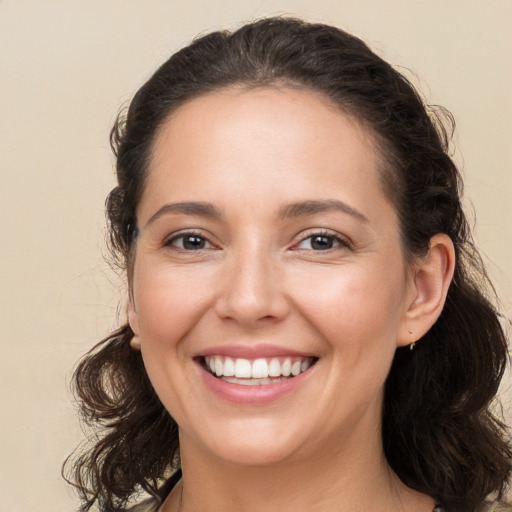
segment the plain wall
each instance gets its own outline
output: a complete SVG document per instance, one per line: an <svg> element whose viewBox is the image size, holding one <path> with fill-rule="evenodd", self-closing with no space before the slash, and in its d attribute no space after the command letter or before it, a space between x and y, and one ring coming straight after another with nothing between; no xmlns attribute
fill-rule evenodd
<svg viewBox="0 0 512 512"><path fill-rule="evenodd" d="M108 133L117 111L158 64L200 32L233 27L244 21L271 14L292 14L337 25L359 35L390 62L413 70L428 100L448 107L457 118L457 157L466 174L467 194L477 214L476 238L487 259L507 316L512 315L512 68L512 0L318 0L314 1L272 0L192 0L186 1L140 0L0 0L0 307L2 342L0 364L0 512L54 512L75 510L76 498L60 478L60 463L82 438L68 388L72 368L79 356L118 324L119 299L123 297L123 286L104 261L103 200L113 184L112 161L108 145Z"/></svg>

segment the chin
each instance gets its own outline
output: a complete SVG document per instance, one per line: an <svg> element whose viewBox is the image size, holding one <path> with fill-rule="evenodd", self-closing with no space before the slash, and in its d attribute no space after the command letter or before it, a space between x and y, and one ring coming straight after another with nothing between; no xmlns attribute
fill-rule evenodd
<svg viewBox="0 0 512 512"><path fill-rule="evenodd" d="M231 464L249 467L265 467L273 465L278 465L290 459L292 455L297 450L287 447L276 447L273 443L261 444L256 444L252 442L240 442L229 447L229 450L218 450L216 454L219 458Z"/></svg>
<svg viewBox="0 0 512 512"><path fill-rule="evenodd" d="M210 428L209 433L201 442L202 449L208 451L211 456L229 463L244 466L262 466L277 465L294 457L300 449L303 444L302 440L291 432L288 425L281 429L272 424L256 425L245 421L246 425L236 428L224 428L219 432L214 432Z"/></svg>

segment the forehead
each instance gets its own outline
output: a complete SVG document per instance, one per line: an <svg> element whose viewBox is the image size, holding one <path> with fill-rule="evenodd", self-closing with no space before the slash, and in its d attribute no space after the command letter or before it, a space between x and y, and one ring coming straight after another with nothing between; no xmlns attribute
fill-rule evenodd
<svg viewBox="0 0 512 512"><path fill-rule="evenodd" d="M372 132L353 117L343 112L323 95L307 90L265 87L256 89L232 88L221 90L193 99L176 109L160 128L153 145L146 188L139 214L144 216L148 201L144 201L144 196L151 196L151 202L202 200L208 201L215 195L222 199L239 197L258 198L263 203L270 203L285 195L291 201L304 199L303 195L322 196L351 193L354 201L362 200L370 189L374 195L383 193L379 178L377 153Z"/></svg>
<svg viewBox="0 0 512 512"><path fill-rule="evenodd" d="M281 139L288 134L292 136L302 135L306 137L316 136L318 140L323 134L325 142L329 142L329 137L325 137L326 133L331 131L334 125L350 126L353 135L366 143L370 149L374 144L374 133L372 129L336 104L329 98L320 92L305 88L286 86L261 86L252 88L241 85L228 87L205 94L187 101L174 110L158 130L153 149L158 153L164 138L168 141L170 136L189 130L195 135L198 131L221 134L230 129L232 135L241 134L254 127L263 137L267 131L260 131L263 126L272 127L276 130L281 130L275 140ZM237 131L242 126L243 132Z"/></svg>

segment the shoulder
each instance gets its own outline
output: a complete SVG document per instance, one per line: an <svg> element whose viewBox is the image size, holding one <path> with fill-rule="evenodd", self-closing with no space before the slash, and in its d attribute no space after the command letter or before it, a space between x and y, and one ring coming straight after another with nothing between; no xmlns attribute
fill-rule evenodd
<svg viewBox="0 0 512 512"><path fill-rule="evenodd" d="M133 506L128 508L126 512L157 512L160 504L155 498L150 498Z"/></svg>
<svg viewBox="0 0 512 512"><path fill-rule="evenodd" d="M482 508L479 508L478 512L512 512L512 504L502 503L498 502L494 502L490 503L488 502L483 504ZM444 512L443 508L437 505L433 512Z"/></svg>
<svg viewBox="0 0 512 512"><path fill-rule="evenodd" d="M182 475L181 469L178 469L162 486L157 492L156 494L149 498L128 508L125 512L157 512L161 505L179 481Z"/></svg>
<svg viewBox="0 0 512 512"><path fill-rule="evenodd" d="M512 512L512 504L511 504L495 502L493 503L487 504L482 510L482 512Z"/></svg>

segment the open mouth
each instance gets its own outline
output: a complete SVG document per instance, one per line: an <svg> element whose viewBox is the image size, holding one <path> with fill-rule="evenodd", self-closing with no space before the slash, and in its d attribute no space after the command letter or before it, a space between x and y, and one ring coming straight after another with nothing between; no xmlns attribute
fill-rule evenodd
<svg viewBox="0 0 512 512"><path fill-rule="evenodd" d="M228 383L252 386L267 385L294 378L307 370L316 363L317 358L311 357L279 357L251 359L238 358L216 355L201 357L201 362L204 369L214 376Z"/></svg>

